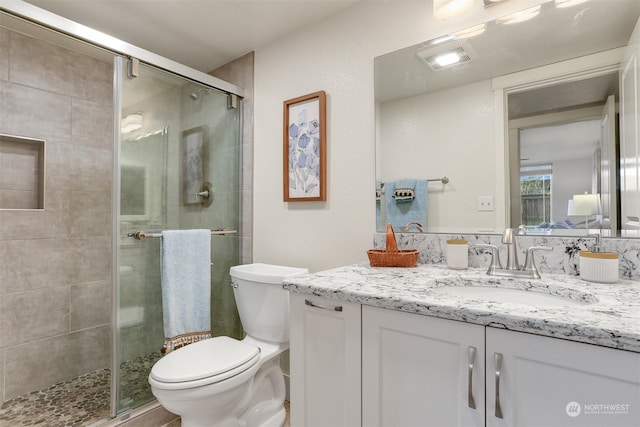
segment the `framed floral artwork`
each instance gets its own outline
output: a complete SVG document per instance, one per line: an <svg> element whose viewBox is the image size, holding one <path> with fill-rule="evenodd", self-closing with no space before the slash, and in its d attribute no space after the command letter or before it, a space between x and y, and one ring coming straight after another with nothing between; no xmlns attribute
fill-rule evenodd
<svg viewBox="0 0 640 427"><path fill-rule="evenodd" d="M326 201L326 95L324 91L320 91L284 101L284 142L283 153L284 201Z"/></svg>

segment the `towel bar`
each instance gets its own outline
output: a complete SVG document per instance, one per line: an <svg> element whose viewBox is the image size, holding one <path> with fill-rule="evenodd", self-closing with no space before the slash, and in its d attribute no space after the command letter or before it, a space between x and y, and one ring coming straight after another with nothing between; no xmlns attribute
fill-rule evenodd
<svg viewBox="0 0 640 427"><path fill-rule="evenodd" d="M428 182L439 181L443 183L443 184L447 184L450 181L448 177L445 176L441 178L431 179L427 179Z"/></svg>
<svg viewBox="0 0 640 427"><path fill-rule="evenodd" d="M140 230L141 231L132 232L127 234L128 237L131 237L136 240L144 240L148 238L161 238L163 234L159 233L153 233ZM211 230L211 235L221 235L236 234L238 230L220 229Z"/></svg>

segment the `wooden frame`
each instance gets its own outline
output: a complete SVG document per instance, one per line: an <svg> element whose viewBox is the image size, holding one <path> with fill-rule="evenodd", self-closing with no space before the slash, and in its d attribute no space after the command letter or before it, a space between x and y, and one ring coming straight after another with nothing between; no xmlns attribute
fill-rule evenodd
<svg viewBox="0 0 640 427"><path fill-rule="evenodd" d="M284 201L288 202L297 201L326 201L326 95L323 90L306 95L284 101L283 146L283 178Z"/></svg>

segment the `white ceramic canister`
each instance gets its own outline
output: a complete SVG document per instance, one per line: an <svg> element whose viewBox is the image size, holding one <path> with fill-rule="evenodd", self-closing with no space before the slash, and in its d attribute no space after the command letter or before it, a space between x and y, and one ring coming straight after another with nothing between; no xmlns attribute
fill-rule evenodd
<svg viewBox="0 0 640 427"><path fill-rule="evenodd" d="M447 240L446 251L446 258L447 266L451 269L456 269L456 270L468 268L468 241L463 239L453 239Z"/></svg>
<svg viewBox="0 0 640 427"><path fill-rule="evenodd" d="M580 257L579 265L580 271L580 277L586 281L602 283L615 283L619 277L618 269L619 255L613 252L603 252L581 251L579 255Z"/></svg>

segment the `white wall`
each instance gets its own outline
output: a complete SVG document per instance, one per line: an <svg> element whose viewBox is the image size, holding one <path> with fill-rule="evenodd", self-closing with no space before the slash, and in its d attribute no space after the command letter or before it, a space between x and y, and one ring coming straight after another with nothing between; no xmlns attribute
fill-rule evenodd
<svg viewBox="0 0 640 427"><path fill-rule="evenodd" d="M483 10L480 1L472 12L459 19L448 21L436 21L432 18L431 1L378 1L363 0L356 5L265 48L256 51L255 62L254 181L254 261L303 266L314 271L366 260L366 250L372 247L372 235L375 230L375 204L374 200L375 156L374 57L430 39L447 32L455 31L540 2L540 0L514 0ZM283 202L282 185L282 101L319 90L327 91L328 202Z"/></svg>
<svg viewBox="0 0 640 427"><path fill-rule="evenodd" d="M433 93L380 104L379 109L380 146L376 155L384 159L378 169L378 178L384 182L407 178L429 179L447 176L451 181L445 186L438 182L428 184L427 231L434 232L456 230L470 232L494 230L496 212L477 212L477 197L494 194L496 162L494 146L496 139L494 123L494 96L489 79L480 82Z"/></svg>

